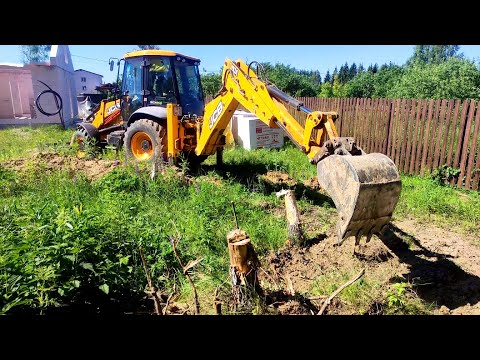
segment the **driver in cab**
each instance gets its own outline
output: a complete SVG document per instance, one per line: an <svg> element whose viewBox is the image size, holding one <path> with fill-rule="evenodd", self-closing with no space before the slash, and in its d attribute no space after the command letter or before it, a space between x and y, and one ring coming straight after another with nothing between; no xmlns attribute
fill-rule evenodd
<svg viewBox="0 0 480 360"><path fill-rule="evenodd" d="M154 105L163 105L167 103L176 103L176 99L174 94L173 85L173 81L169 67L162 62L155 63L155 62L150 65L149 71L151 88L152 99L153 100L149 102Z"/></svg>

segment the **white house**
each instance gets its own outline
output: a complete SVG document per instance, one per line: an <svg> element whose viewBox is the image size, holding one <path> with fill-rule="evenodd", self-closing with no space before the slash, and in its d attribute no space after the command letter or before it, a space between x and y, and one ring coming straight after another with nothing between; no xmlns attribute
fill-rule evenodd
<svg viewBox="0 0 480 360"><path fill-rule="evenodd" d="M102 85L102 81L103 75L97 74L83 69L79 69L74 72L76 88L76 95L83 93L89 93L94 94L99 93L94 89L98 86Z"/></svg>

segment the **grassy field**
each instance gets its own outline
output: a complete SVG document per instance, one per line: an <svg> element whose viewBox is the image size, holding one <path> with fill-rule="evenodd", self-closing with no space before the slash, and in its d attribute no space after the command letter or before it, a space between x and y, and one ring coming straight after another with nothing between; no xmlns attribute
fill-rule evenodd
<svg viewBox="0 0 480 360"><path fill-rule="evenodd" d="M145 299L146 277L139 254L139 247L143 250L152 278L165 295L175 293L177 302L191 302L193 293L172 250L171 239L178 239L178 250L183 264L202 259L192 272L204 313L211 313L214 289L227 294L230 285L226 234L236 227L230 202L235 203L239 224L250 236L260 257L281 248L287 239L286 224L282 211L283 201L275 196L275 188L259 176L270 171L286 172L299 185L295 186L301 212L317 212L316 225L308 229L308 237L315 238L334 225L336 212L328 198L311 196L302 183L315 175L315 169L297 149L288 144L279 151L230 149L224 152L225 167L220 171L213 166L214 159L208 159L197 176L192 177L168 167L164 175L151 180L148 172L136 172L134 167L119 166L102 178L93 181L79 173L74 175L60 168L56 171L42 171L42 164L28 161L22 171L13 171L0 166L0 313L45 313L61 311L120 312L152 311L152 302ZM464 232L480 235L480 197L478 192L460 191L440 185L432 179L402 176L403 190L394 218L399 219L415 217L421 221L433 222L441 226L455 227ZM68 153L67 143L72 133L55 127L0 130L0 162L28 156L39 149ZM313 295L317 294L320 287L329 289L324 278L314 282ZM369 292L376 285L367 282L364 291ZM115 159L115 154L109 153L104 158Z"/></svg>

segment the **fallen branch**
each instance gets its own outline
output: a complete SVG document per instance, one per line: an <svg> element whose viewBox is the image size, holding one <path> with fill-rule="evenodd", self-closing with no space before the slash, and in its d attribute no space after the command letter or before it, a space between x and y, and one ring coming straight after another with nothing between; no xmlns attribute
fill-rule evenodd
<svg viewBox="0 0 480 360"><path fill-rule="evenodd" d="M150 290L148 293L150 294L154 302L155 309L155 313L158 315L162 315L160 300L158 296L156 287L154 286L150 276L144 256L142 248L140 247L139 249L140 255L144 269L144 270L146 274L147 280Z"/></svg>
<svg viewBox="0 0 480 360"><path fill-rule="evenodd" d="M346 283L341 286L334 292L330 295L328 299L326 299L322 307L318 313L317 315L322 315L335 296L336 296L345 288L351 285L358 280L364 275L366 269L362 269L358 275L354 278L350 280Z"/></svg>

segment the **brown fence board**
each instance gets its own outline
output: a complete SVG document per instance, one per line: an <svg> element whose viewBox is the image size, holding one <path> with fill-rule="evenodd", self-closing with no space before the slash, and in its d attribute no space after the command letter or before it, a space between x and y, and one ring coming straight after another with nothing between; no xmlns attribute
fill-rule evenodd
<svg viewBox="0 0 480 360"><path fill-rule="evenodd" d="M408 122L409 125L407 134L406 149L403 166L403 172L408 174L409 168L412 149L412 141L415 125L415 116L416 104L416 100L412 100L410 106L410 112Z"/></svg>
<svg viewBox="0 0 480 360"><path fill-rule="evenodd" d="M465 189L470 189L471 185L472 171L474 165L474 161L476 153L477 148L478 136L480 124L480 112L477 107L475 121L475 125L473 134L472 141L469 153L469 158L466 173Z"/></svg>
<svg viewBox="0 0 480 360"><path fill-rule="evenodd" d="M425 125L424 136L424 143L422 155L422 159L420 171L421 175L423 175L425 170L425 166L427 159L427 155L429 142L430 124L432 118L432 114L433 110L434 101L432 98L429 103L428 110L428 114L427 121Z"/></svg>
<svg viewBox="0 0 480 360"><path fill-rule="evenodd" d="M390 156L391 152L391 136L393 129L394 104L395 104L394 100L390 100L389 113L388 117L386 143L384 149L384 153L388 156Z"/></svg>
<svg viewBox="0 0 480 360"><path fill-rule="evenodd" d="M463 167L465 164L467 152L468 142L468 138L470 130L469 124L471 124L475 107L475 101L471 100L468 106L468 100L466 100L467 106L465 106L465 116L462 121L458 138L457 150L458 154L455 155L455 159L454 168L460 167L460 173L456 182L456 186L461 186L463 182L464 171ZM466 115L466 111L468 107L468 118ZM457 160L461 161L458 164Z"/></svg>
<svg viewBox="0 0 480 360"><path fill-rule="evenodd" d="M401 171L401 167L400 165L402 149L404 144L404 135L403 135L405 128L405 118L407 102L409 100L405 99L402 99L399 111L399 120L397 125L396 144L395 159L394 161L400 171Z"/></svg>
<svg viewBox="0 0 480 360"><path fill-rule="evenodd" d="M400 110L400 106L401 102L399 98L395 101L394 110L393 121L392 130L390 134L390 147L391 147L389 156L392 160L393 161L395 156L396 144L397 127L398 121L398 117Z"/></svg>
<svg viewBox="0 0 480 360"><path fill-rule="evenodd" d="M443 137L443 144L440 156L439 164L438 165L439 167L445 164L446 162L446 150L448 142L450 130L451 119L451 115L453 108L454 101L450 100L449 102L448 100L448 105L445 117L445 131Z"/></svg>
<svg viewBox="0 0 480 360"><path fill-rule="evenodd" d="M434 146L436 137L436 132L438 128L438 119L440 111L440 105L441 101L439 99L435 101L435 107L434 114L432 119L431 126L429 141L429 146L427 156L427 163L426 168L430 171L432 171L432 167L434 152Z"/></svg>
<svg viewBox="0 0 480 360"><path fill-rule="evenodd" d="M354 130L354 134L355 140L356 138L360 147L361 145L362 126L361 121L362 108L364 100L364 99L358 98L357 101L357 105L355 109L354 124L353 122Z"/></svg>
<svg viewBox="0 0 480 360"><path fill-rule="evenodd" d="M436 141L434 155L433 157L432 170L436 169L438 167L440 152L440 148L443 130L445 121L444 122L445 117L445 113L447 105L447 101L442 99L441 104L440 111L440 115L437 124L437 128Z"/></svg>
<svg viewBox="0 0 480 360"><path fill-rule="evenodd" d="M362 105L361 109L362 109L359 115L359 120L361 124L361 134L360 132L361 140L361 146L362 148L366 145L366 140L365 136L368 129L367 116L366 118L367 101L370 99L362 99Z"/></svg>
<svg viewBox="0 0 480 360"><path fill-rule="evenodd" d="M383 99L375 99L374 110L373 114L374 122L374 138L372 142L372 152L377 152L377 149L382 138L383 137L381 133L381 111L382 111L381 107L383 103Z"/></svg>
<svg viewBox="0 0 480 360"><path fill-rule="evenodd" d="M410 175L413 174L414 170L415 162L417 151L417 141L419 129L420 118L422 101L420 100L416 100L415 105L416 105L416 109L415 111L416 115L415 119L411 119L415 122L414 123L412 135L411 154L409 168L408 172Z"/></svg>
<svg viewBox="0 0 480 360"><path fill-rule="evenodd" d="M367 153L373 152L371 150L372 144L371 146L374 136L374 128L373 107L373 100L371 99L367 99L366 111L365 115L366 115L365 123L366 127L366 141L365 146L366 144Z"/></svg>
<svg viewBox="0 0 480 360"><path fill-rule="evenodd" d="M468 150L472 123L475 111L476 111L476 105L474 100L471 100L469 111L468 119L466 124L465 133L463 137L463 142L461 159L460 164L460 174L457 181L457 186L462 186L463 182L463 177L467 178L470 175L464 171L467 163L468 155ZM466 183L465 186L466 188Z"/></svg>
<svg viewBox="0 0 480 360"><path fill-rule="evenodd" d="M454 114L452 120L452 125L450 137L450 143L449 150L447 158L447 163L445 163L449 166L453 166L453 158L454 154L453 151L455 143L457 125L459 117L458 118L461 106L461 102L458 98L455 103L455 107Z"/></svg>
<svg viewBox="0 0 480 360"><path fill-rule="evenodd" d="M429 106L429 100L422 100L422 112L421 119L418 125L420 129L419 133L417 149L417 156L416 154L417 159L415 165L415 173L420 174L421 172L421 164L423 160L423 150L424 136L426 124L425 121L427 114L427 110Z"/></svg>
<svg viewBox="0 0 480 360"><path fill-rule="evenodd" d="M382 130L382 113L383 99L375 99L375 108L374 112L375 126L374 139L372 152L378 152L378 149L380 146L381 141L383 137Z"/></svg>
<svg viewBox="0 0 480 360"><path fill-rule="evenodd" d="M403 173L405 170L405 164L407 148L407 144L410 138L409 136L410 128L411 111L412 107L412 100L408 98L406 105L404 116L403 126L402 141L402 146L401 150L399 163L400 167L400 169Z"/></svg>
<svg viewBox="0 0 480 360"><path fill-rule="evenodd" d="M347 131L344 136L354 136L354 127L355 121L354 123L356 108L356 104L357 100L356 98L352 98L350 103L349 114L348 128L347 126L348 133Z"/></svg>
<svg viewBox="0 0 480 360"><path fill-rule="evenodd" d="M402 147L403 139L404 117L406 103L406 99L402 99L400 107L399 112L397 127L396 140L395 147L397 148L395 151L395 159L394 161L397 167L400 161L400 156Z"/></svg>

